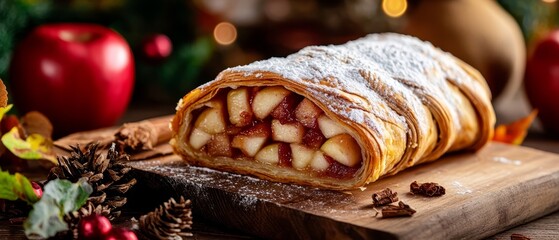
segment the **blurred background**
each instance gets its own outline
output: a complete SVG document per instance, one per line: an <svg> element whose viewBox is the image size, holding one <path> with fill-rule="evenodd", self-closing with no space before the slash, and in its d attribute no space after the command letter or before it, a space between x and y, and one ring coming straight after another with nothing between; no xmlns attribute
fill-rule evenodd
<svg viewBox="0 0 559 240"><path fill-rule="evenodd" d="M399 32L414 35L452 53L480 70L487 80L493 93L496 106L522 95L522 87L526 62L536 45L559 25L558 13L559 5L555 0L448 0L444 1L426 0L315 0L304 1L288 0L163 0L159 1L147 0L1 0L0 5L0 75L12 93L14 74L9 74L10 64L17 46L33 29L44 24L65 22L94 23L113 29L125 39L132 51L135 68L135 79L131 106L170 106L164 110L172 111L177 100L190 90L212 79L223 69L275 56L282 57L309 45L338 44L375 32ZM512 119L527 113L530 105L524 103L526 110L510 115Z"/></svg>

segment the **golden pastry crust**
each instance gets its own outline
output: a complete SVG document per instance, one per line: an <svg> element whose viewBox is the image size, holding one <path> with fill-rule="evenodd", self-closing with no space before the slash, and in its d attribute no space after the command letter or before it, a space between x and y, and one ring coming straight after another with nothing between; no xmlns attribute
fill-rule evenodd
<svg viewBox="0 0 559 240"><path fill-rule="evenodd" d="M203 166L221 170L250 175L275 181L302 184L331 189L353 189L374 181L383 176L394 174L406 168L423 162L435 160L448 151L468 149L477 150L487 143L492 135L495 116L490 100L490 94L486 82L477 71L461 61L427 43L412 37L396 34L374 34L339 46L318 46L308 47L285 58L274 58L224 70L212 81L192 91L180 100L171 127L174 133L172 144L176 152L192 165ZM349 179L321 178L304 171L261 163L248 159L244 160L227 157L214 157L192 148L187 140L193 124L192 112L206 106L221 90L261 86L280 86L311 101L355 139L360 147L363 163L355 176Z"/></svg>

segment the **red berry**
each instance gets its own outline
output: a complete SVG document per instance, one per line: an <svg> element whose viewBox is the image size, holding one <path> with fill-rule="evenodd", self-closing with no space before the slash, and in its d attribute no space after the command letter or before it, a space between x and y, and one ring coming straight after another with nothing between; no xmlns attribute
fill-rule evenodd
<svg viewBox="0 0 559 240"><path fill-rule="evenodd" d="M166 35L162 34L154 34L144 39L142 47L142 51L145 57L149 60L154 62L158 62L167 58L171 54L172 50L172 44L170 40Z"/></svg>
<svg viewBox="0 0 559 240"><path fill-rule="evenodd" d="M78 239L85 239L83 240L92 239L96 239L103 236L107 234L112 231L112 226L110 222L106 217L99 215L91 215L81 219L78 228Z"/></svg>
<svg viewBox="0 0 559 240"><path fill-rule="evenodd" d="M32 187L34 192L38 198L41 198L43 194L43 192L42 188L39 184L35 182L31 182Z"/></svg>
<svg viewBox="0 0 559 240"><path fill-rule="evenodd" d="M20 125L20 123L18 119L15 115L7 115L2 118L0 125L0 130L3 134L8 132L14 127L19 127Z"/></svg>
<svg viewBox="0 0 559 240"><path fill-rule="evenodd" d="M103 240L138 240L137 236L136 235L132 230L124 228L114 228L107 234L103 237Z"/></svg>

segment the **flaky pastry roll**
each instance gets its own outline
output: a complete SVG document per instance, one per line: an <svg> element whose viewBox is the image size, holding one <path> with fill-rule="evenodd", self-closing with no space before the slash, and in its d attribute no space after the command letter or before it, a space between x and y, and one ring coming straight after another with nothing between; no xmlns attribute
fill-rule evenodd
<svg viewBox="0 0 559 240"><path fill-rule="evenodd" d="M488 86L478 71L449 54L413 37L389 33L372 35L337 46L310 46L285 58L273 58L224 70L214 80L195 89L180 100L171 126L174 136L171 142L176 153L193 165L250 175L274 181L307 185L330 189L353 189L421 163L438 159L447 152L459 150L476 150L485 145L492 136L495 117Z"/></svg>

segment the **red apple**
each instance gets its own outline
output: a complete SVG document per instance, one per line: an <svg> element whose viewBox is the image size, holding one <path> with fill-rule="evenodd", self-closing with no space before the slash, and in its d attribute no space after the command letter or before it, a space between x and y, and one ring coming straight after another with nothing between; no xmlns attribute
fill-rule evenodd
<svg viewBox="0 0 559 240"><path fill-rule="evenodd" d="M535 50L532 56L528 59L526 68L525 79L525 89L531 105L539 110L539 118L545 129L554 135L559 135L559 30L555 30L546 37L537 43Z"/></svg>
<svg viewBox="0 0 559 240"><path fill-rule="evenodd" d="M20 42L14 52L10 68L10 82L12 87L11 91L15 104L21 111L26 112L36 110L46 115L52 122L57 135L109 126L115 123L126 109L132 93L134 81L134 65L132 53L126 41L117 33L109 28L92 24L68 23L48 24L37 27Z"/></svg>

